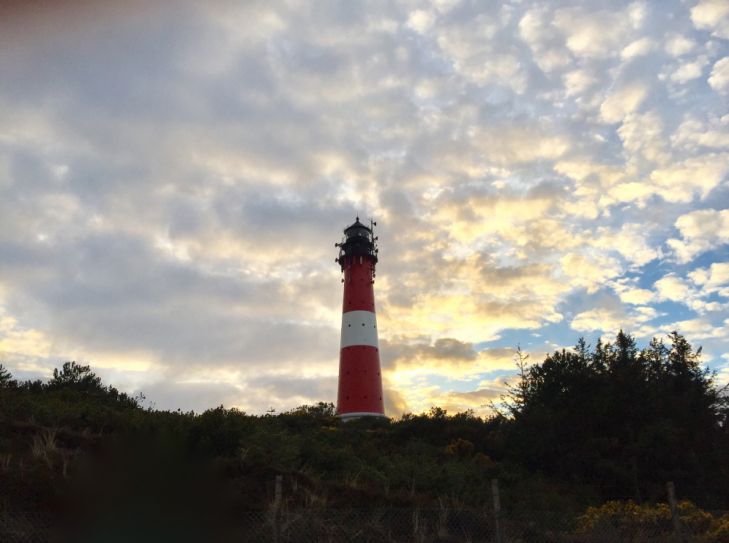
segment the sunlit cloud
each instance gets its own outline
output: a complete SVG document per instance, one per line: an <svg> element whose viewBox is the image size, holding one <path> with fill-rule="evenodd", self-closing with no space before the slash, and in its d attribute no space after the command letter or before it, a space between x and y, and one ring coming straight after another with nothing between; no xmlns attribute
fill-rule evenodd
<svg viewBox="0 0 729 543"><path fill-rule="evenodd" d="M710 30L712 35L720 38L729 39L729 8L725 3L720 0L700 0L695 6L691 8L691 18L697 29Z"/></svg>
<svg viewBox="0 0 729 543"><path fill-rule="evenodd" d="M677 259L684 263L689 262L697 255L703 252L729 242L729 210L700 209L679 216L674 224L680 233L682 239L670 238L666 243L674 252Z"/></svg>
<svg viewBox="0 0 729 543"><path fill-rule="evenodd" d="M729 57L724 57L716 62L712 67L711 74L708 80L709 85L716 91L721 94L725 94L729 93Z"/></svg>
<svg viewBox="0 0 729 543"><path fill-rule="evenodd" d="M375 287L387 412L425 411L432 405L487 414L514 370L514 348L520 344L533 362L583 334L592 342L621 328L644 340L677 329L714 354L709 367L726 364L729 309L729 115L729 8L721 1L622 2L611 7L502 2L494 5L441 0L424 5L396 2L387 4L177 3L174 10L162 2L125 10L79 2L68 9L18 10L0 24L0 276L0 361L23 378L46 376L64 359L89 362L103 378L129 392L143 391L158 408L204 409L221 403L257 413L335 399L342 289L333 244L354 215L378 220L381 251Z"/></svg>

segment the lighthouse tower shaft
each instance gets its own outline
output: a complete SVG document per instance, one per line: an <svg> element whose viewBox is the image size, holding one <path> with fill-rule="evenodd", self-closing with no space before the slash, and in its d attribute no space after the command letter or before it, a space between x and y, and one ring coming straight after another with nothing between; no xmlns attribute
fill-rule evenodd
<svg viewBox="0 0 729 543"><path fill-rule="evenodd" d="M384 416L381 370L380 366L378 337L373 288L377 258L376 238L372 231L373 224L368 227L357 221L344 230L345 237L342 243L337 245L340 249L340 254L337 260L342 268L344 285L337 408L337 414L344 419L366 416Z"/></svg>

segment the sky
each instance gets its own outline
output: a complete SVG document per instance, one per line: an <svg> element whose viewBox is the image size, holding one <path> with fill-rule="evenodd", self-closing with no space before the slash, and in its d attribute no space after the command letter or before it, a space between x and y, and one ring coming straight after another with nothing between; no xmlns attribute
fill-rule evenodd
<svg viewBox="0 0 729 543"><path fill-rule="evenodd" d="M355 216L377 220L380 252L375 289L387 413L420 412L434 405L486 415L513 371L517 345L537 363L549 352L574 345L579 337L610 340L620 328L634 335L641 346L676 329L703 350L703 362L729 382L729 2L712 0L611 2L435 1L127 2L121 8L90 1L0 3L0 361L18 378L46 377L66 359L88 364L108 383L130 393L144 392L148 404L160 409L202 410L222 404L258 414L336 398L342 287L334 244Z"/></svg>

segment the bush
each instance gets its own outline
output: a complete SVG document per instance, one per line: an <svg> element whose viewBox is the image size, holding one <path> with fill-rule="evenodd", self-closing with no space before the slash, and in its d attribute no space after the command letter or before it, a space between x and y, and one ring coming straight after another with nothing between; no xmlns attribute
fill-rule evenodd
<svg viewBox="0 0 729 543"><path fill-rule="evenodd" d="M620 541L631 541L638 543L660 540L670 540L674 533L671 511L668 504L653 504L639 505L633 502L610 501L598 507L590 507L578 520L576 531L578 535L589 537L588 541L599 541L603 538L615 538ZM677 505L681 528L692 540L707 543L725 543L729 541L729 514L717 518L688 501L682 501Z"/></svg>

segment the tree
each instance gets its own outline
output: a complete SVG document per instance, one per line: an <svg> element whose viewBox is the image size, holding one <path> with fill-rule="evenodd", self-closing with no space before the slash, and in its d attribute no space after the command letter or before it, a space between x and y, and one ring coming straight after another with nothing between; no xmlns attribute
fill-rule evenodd
<svg viewBox="0 0 729 543"><path fill-rule="evenodd" d="M12 378L12 376L1 363L0 366L0 388L8 388L15 387L17 383Z"/></svg>
<svg viewBox="0 0 729 543"><path fill-rule="evenodd" d="M513 359L517 369L517 379L515 384L511 382L504 382L507 392L499 398L501 403L497 404L494 400L480 407L489 407L496 413L498 417L505 417L507 414L513 417L518 416L525 403L528 392L529 383L527 376L529 365L528 361L529 355L521 350L518 344Z"/></svg>
<svg viewBox="0 0 729 543"><path fill-rule="evenodd" d="M76 390L89 391L99 391L104 389L100 377L93 373L88 365L85 366L78 364L74 361L64 362L60 370L57 368L53 370L53 377L48 383L49 389L62 388L71 388Z"/></svg>
<svg viewBox="0 0 729 543"><path fill-rule="evenodd" d="M140 393L133 397L118 391L114 386L107 386L102 383L101 378L91 371L89 365L82 365L72 361L62 363L61 368L54 369L52 378L45 384L40 384L41 392L68 396L78 395L92 402L98 407L102 405L115 409L138 408L144 399L144 395ZM21 386L32 386L37 389L39 384L27 382Z"/></svg>
<svg viewBox="0 0 729 543"><path fill-rule="evenodd" d="M639 351L632 336L620 330L613 344L599 341L592 353L584 340L580 340L573 351L561 350L547 356L543 362L524 369L522 356L518 361L520 379L506 399L512 417L508 442L509 452L531 468L598 485L610 496L632 496L639 500L663 489L665 481L673 480L687 490L692 487L696 491L729 482L716 475L726 472L721 463L729 448L722 425L726 404L715 384L713 375L701 366L699 349L695 350L685 338L676 332L669 335L670 349L657 339L652 340L647 348Z"/></svg>

